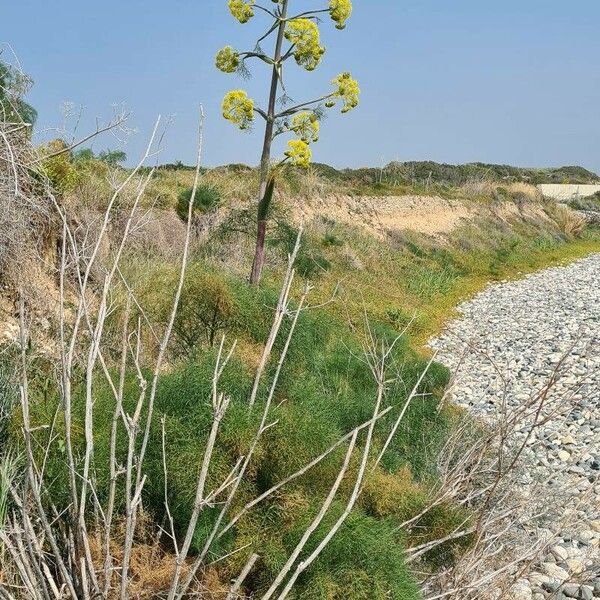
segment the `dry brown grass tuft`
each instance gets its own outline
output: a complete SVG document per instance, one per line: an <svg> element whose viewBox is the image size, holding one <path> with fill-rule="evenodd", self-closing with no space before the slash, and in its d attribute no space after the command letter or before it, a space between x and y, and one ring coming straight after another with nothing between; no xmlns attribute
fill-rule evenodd
<svg viewBox="0 0 600 600"><path fill-rule="evenodd" d="M459 195L469 199L475 199L483 197L491 197L496 190L497 186L494 182L486 180L472 180L459 187Z"/></svg>
<svg viewBox="0 0 600 600"><path fill-rule="evenodd" d="M550 217L555 222L562 233L568 238L575 238L580 236L586 226L586 222L584 218L568 207L558 204L550 204L546 210Z"/></svg>
<svg viewBox="0 0 600 600"><path fill-rule="evenodd" d="M536 186L522 182L514 182L505 187L513 197L520 197L532 202L541 202L543 198L542 194Z"/></svg>
<svg viewBox="0 0 600 600"><path fill-rule="evenodd" d="M136 600L151 600L157 598L166 597L172 582L176 557L165 545L163 540L150 535L151 528L150 517L143 515L141 521L138 525L138 535L131 550L129 597ZM223 581L217 569L208 566L199 576L196 582L189 590L190 597L197 597L209 600L225 600L229 589L228 583ZM90 536L90 547L93 561L99 573L103 571L103 531ZM121 565L123 557L123 537L126 525L122 522L116 529L114 538L110 542L113 564ZM118 568L114 574L107 600L116 600L119 596ZM184 566L183 573L187 577L193 560L189 559Z"/></svg>
<svg viewBox="0 0 600 600"><path fill-rule="evenodd" d="M541 202L544 198L536 186L523 182L506 183L488 180L473 180L464 184L458 188L458 196L468 199L479 199L502 198L519 202Z"/></svg>

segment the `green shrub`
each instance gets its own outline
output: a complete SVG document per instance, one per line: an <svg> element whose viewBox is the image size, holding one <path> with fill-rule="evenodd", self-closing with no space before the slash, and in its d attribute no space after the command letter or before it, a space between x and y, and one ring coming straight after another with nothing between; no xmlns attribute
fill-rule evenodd
<svg viewBox="0 0 600 600"><path fill-rule="evenodd" d="M428 484L434 477L434 458L449 427L444 411L439 408L439 393L448 381L448 371L440 365L432 365L422 384L423 397L414 400L373 481L367 480L366 492L336 536L311 567L300 577L295 597L358 600L394 598L418 599L418 592L402 557L406 541L398 530L401 522L421 511ZM318 455L348 431L371 418L377 390L369 368L361 357L361 339L325 310L302 312L275 394L271 418L277 422L261 439L231 512L235 514L247 502ZM212 417L211 387L216 351L208 347L188 361L176 364L159 379L145 469L149 476L143 492L144 506L160 525L165 519L161 416L165 426L168 497L177 535L183 537L193 506L197 478ZM247 592L261 595L289 555L335 480L344 452L343 447L256 507L214 544L209 558L216 560L240 548L245 549L218 563L221 577L235 576L250 553L259 551L261 559L248 582ZM211 491L225 479L241 455L246 454L256 431L267 390L261 385L255 411L247 410L253 371L234 357L223 373L220 390L232 399L221 425L206 487ZM268 332L277 296L276 290L250 288L241 281L206 272L194 264L190 270L189 287L185 291L191 303L209 287L227 295L237 315L224 325L229 337L263 342ZM406 338L401 338L390 355L390 372L403 375L387 391L385 402L393 410L378 422L374 435L374 449L380 447L427 362L411 351ZM111 422L116 400L109 386L100 384L95 391L95 473L98 498L105 503L110 476L108 468ZM55 483L57 509L64 509L70 499L59 495L68 473L63 449L54 443L47 459L47 472ZM361 438L340 496L304 551L309 553L340 514L359 459ZM223 497L203 513L194 535L192 549L199 552L213 526ZM84 390L74 389L75 455L83 454ZM124 411L132 414L139 395L136 373L128 375L124 392ZM457 516L447 508L430 517L432 531L447 531ZM39 402L33 423L48 422L57 410L58 402ZM163 275L152 279L157 297L169 296L175 282ZM390 342L398 335L394 328L375 322L371 327L375 336ZM274 348L274 359L266 369L271 376L290 324L286 319ZM116 451L121 463L126 453L126 433L120 425ZM117 510L123 510L121 488L117 495Z"/></svg>
<svg viewBox="0 0 600 600"><path fill-rule="evenodd" d="M205 343L213 347L219 333L232 326L234 321L238 318L238 308L228 282L225 277L214 272L204 270L201 266L196 264L188 268L181 294L179 306L174 322L171 343L172 350L176 356L190 357ZM171 316L173 295L179 275L176 270L170 269L162 273L158 272L151 276L145 294L146 302L159 321L166 325Z"/></svg>
<svg viewBox="0 0 600 600"><path fill-rule="evenodd" d="M220 192L214 187L209 185L199 185L194 196L192 204L192 213L205 213L214 209L220 204L221 198ZM188 188L179 194L176 207L176 212L182 221L187 222L190 201L193 192L193 188Z"/></svg>

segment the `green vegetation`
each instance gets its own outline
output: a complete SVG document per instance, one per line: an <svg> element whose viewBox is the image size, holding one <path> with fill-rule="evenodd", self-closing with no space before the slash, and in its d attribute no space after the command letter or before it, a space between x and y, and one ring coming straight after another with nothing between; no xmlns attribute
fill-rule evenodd
<svg viewBox="0 0 600 600"><path fill-rule="evenodd" d="M219 429L207 479L207 490L218 487L252 446L264 407L290 325L285 318L252 410L248 398L278 300L281 278L299 233L290 209L290 199L335 192L358 195L412 191L466 199L478 209L469 220L436 237L395 228L376 237L366 229L317 216L307 223L295 264L297 277L291 289L292 311L308 284L310 309L301 313L276 387L269 415L272 424L261 437L226 518L242 515L211 544L203 585L215 592L235 578L254 551L261 555L243 586L246 594L258 596L267 590L326 499L344 458L343 446L245 513L245 505L322 453L349 431L372 418L378 390L363 349L375 339L393 347L387 366L390 375L382 406L391 410L374 427L373 451L362 491L347 520L313 565L300 578L292 596L300 600L362 600L396 598L420 600L418 581L404 558L407 550L447 536L474 518L469 510L449 500L425 511L438 480L437 459L443 444L456 425L458 411L440 401L450 375L440 364L432 363L379 465L374 461L428 361L421 344L449 318L457 303L492 280L511 277L600 249L600 233L566 209L541 199L534 188L519 181L465 179L457 183L385 182L379 170L338 171L317 165L307 171L288 166L277 173L278 195L272 196L272 226L265 239L269 252L261 288L248 285L244 277L253 252L256 227L251 200L260 172L240 164L205 171L193 199L190 170L174 164L154 173L134 228L167 224L166 249L147 236L125 251L118 275L136 295L128 316L129 348L139 362L139 371L128 362L123 387L123 419L119 418L115 388L107 384L99 367L93 382L93 493L87 507L109 504L111 436L114 422L119 469L128 455L128 419L136 413L142 377L148 379L159 339L171 321L171 300L178 284L179 259L172 247L184 229L190 200L194 218L207 225L200 236L194 224L189 269L160 374L144 466L143 511L133 544L138 552L160 528L169 532L171 518L179 548L194 508L197 481L213 418L212 382L221 336L238 345L222 375L218 389L231 401ZM63 406L52 357L36 356L34 343L29 350L32 429L48 486L43 498L57 514L69 514L69 458L65 451ZM92 230L112 194L107 182L123 181L130 173L118 161L86 151L73 155L60 140L46 147L43 168L64 202ZM0 418L0 440L14 451L0 456L0 521L9 504L7 485L19 472L16 451L24 451L21 418L0 372ZM120 283L111 290L102 355L109 371L118 382L121 336L128 294ZM90 275L90 292L97 296L129 209L139 194L140 176L115 202L107 248L100 249L98 266ZM86 404L85 365L78 362L72 372L74 461L79 473L86 453ZM366 437L363 431L349 459L348 474L330 508L302 553L307 556L345 509ZM433 547L418 563L420 573L449 567L473 542L467 534ZM203 509L192 536L190 559L202 552L226 496L222 491ZM124 477L116 478L115 545L127 511ZM173 565L173 544L165 534L159 544L167 565ZM168 589L171 572L167 566L166 582L144 583L158 595ZM97 515L89 511L89 530L92 537ZM140 422L145 424L147 406L142 404ZM69 269L66 276L76 283L78 275Z"/></svg>
<svg viewBox="0 0 600 600"><path fill-rule="evenodd" d="M390 234L384 243L358 228L317 219L306 231L296 265L299 279L292 292L297 299L307 279L314 285L310 303L321 306L302 314L277 386L272 417L277 423L261 440L230 514L235 515L249 501L317 456L348 431L370 418L376 393L375 383L361 353L365 339L364 316L368 316L372 334L388 343L407 329L391 355L390 371L399 376L386 392L385 405L393 409L375 428L375 448L379 448L425 364L419 345L450 316L456 304L491 280L509 277L600 249L598 230L573 231L554 206L531 202L527 215L518 209L522 200L513 199L512 213L475 218L441 238L408 232ZM150 434L144 505L154 523L165 523L165 483L176 535L183 537L193 507L196 479L211 420L211 384L219 336L239 341L235 357L224 371L220 388L232 401L220 431L207 485L212 488L224 479L251 444L268 391L261 385L255 411L247 408L253 373L270 327L284 260L293 248L298 230L281 211L267 240L273 257L261 288L249 287L232 258L239 251L252 254L252 218L244 232L244 210L231 212L194 251L169 349L169 366L159 380L154 419ZM367 478L364 491L346 523L310 570L299 580L296 599L356 600L393 597L418 600L418 587L403 558L404 549L443 537L469 518L469 513L449 502L427 511L408 532L399 525L422 513L436 480L436 454L453 425L453 412L439 403L450 374L435 362L422 383L423 395L414 400L381 464ZM328 492L343 458L340 449L238 520L211 548L211 561L235 552L217 564L218 581L233 579L253 551L260 548L260 558L246 587L247 593L264 593L287 559ZM169 302L177 283L177 265L157 256L151 263L132 254L125 263L123 275L134 287L147 316L161 329L169 321ZM113 392L106 386L95 396L95 473L99 500L105 503L110 479L108 470L112 416L116 407ZM65 508L71 499L61 496L67 474L61 447L56 445L46 460L57 509ZM447 567L471 543L468 535L434 548L419 568ZM201 551L219 513L216 507L204 510L192 542L192 554ZM35 424L40 426L61 412L57 400L41 394L33 412ZM84 390L76 390L75 441L76 454L83 452ZM124 407L132 415L139 393L136 374L131 372L125 386ZM338 499L317 530L317 541L345 508ZM287 321L267 370L272 376L285 336ZM117 437L119 456L126 451L125 429ZM214 190L207 172L202 194ZM116 310L111 322L117 332L121 311ZM117 506L123 511L123 489L118 487ZM187 203L191 193L186 187L179 194ZM349 472L356 472L358 459L353 457ZM162 453L163 422L167 456ZM164 481L164 459L170 476Z"/></svg>
<svg viewBox="0 0 600 600"><path fill-rule="evenodd" d="M19 123L23 122L33 126L37 118L37 111L23 99L31 86L32 82L29 77L16 68L0 60L0 118L3 122L12 123Z"/></svg>
<svg viewBox="0 0 600 600"><path fill-rule="evenodd" d="M302 579L295 596L303 599L322 598L327 600L389 598L419 599L417 588L403 561L404 546L423 542L431 533L449 532L465 515L448 504L421 520L428 525L425 533L417 526L412 537L398 528L402 522L418 515L427 504L427 488L435 482L434 457L450 424L450 415L439 407L439 397L449 379L447 369L433 364L422 382L423 396L413 402L381 465L374 471L359 504L332 543ZM276 393L277 407L271 416L278 422L260 442L242 493L231 510L234 515L249 501L320 454L347 432L371 417L377 390L368 367L362 358L361 336L326 311L316 309L301 316ZM276 290L250 288L237 278L200 271L197 265L185 295L212 291L231 300L229 319L224 327L229 338L237 337L242 360L233 360L223 374L221 388L233 401L223 422L209 477L208 487L217 487L252 442L267 390L261 389L255 410L249 412L247 400L251 384L252 351L268 336L273 307L277 298ZM210 397L215 355L205 334L184 342L195 349L193 361L179 356L179 343L174 349L172 368L160 378L155 410L164 418L167 445L168 496L177 533L183 533L192 510L197 473L212 416ZM253 550L260 546L261 563L247 591L264 592L289 555L327 493L337 473L343 452L338 451L242 518L210 551L214 560L239 548L243 549L218 565L221 580L235 576ZM396 344L389 366L391 374L401 370L402 376L386 393L386 405L394 408L374 430L379 449L426 363L410 348L406 337ZM108 466L111 424L116 400L107 386L95 399L95 470L100 501L105 502L110 477ZM144 491L144 505L159 524L164 520L164 489L161 421L157 417L151 432L147 470L151 474ZM54 501L60 511L70 499L60 499L67 473L61 448L55 445L46 466L55 483ZM170 295L175 283L164 271L150 270L145 275L154 288L140 297L151 305ZM206 510L197 530L192 549L201 551L218 511ZM48 396L36 404L35 423L42 424L62 409ZM206 334L211 330L201 313L189 313L184 301L185 330ZM75 448L83 452L83 396L76 396ZM132 415L139 392L133 372L125 388L125 410ZM320 539L345 507L341 500L335 503L315 538ZM375 323L373 333L391 343L398 332L382 323ZM461 540L442 549L447 562L466 540ZM119 436L118 449L125 453L126 438L124 429ZM429 557L433 565L439 554ZM357 469L357 457L350 470Z"/></svg>
<svg viewBox="0 0 600 600"><path fill-rule="evenodd" d="M127 156L125 152L121 150L106 150L102 151L96 155L92 149L88 148L84 148L74 153L74 159L80 161L91 161L95 159L108 164L108 165L115 166L119 165L125 162L127 158Z"/></svg>
<svg viewBox="0 0 600 600"><path fill-rule="evenodd" d="M410 161L406 162L392 162L380 169L374 168L350 169L337 170L327 165L315 164L315 168L319 174L329 179L340 181L361 181L373 184L378 182L398 185L418 183L422 185L435 184L446 186L460 186L472 181L513 182L523 182L535 185L545 183L568 183L577 184L594 183L600 180L599 176L579 166L568 166L553 168L528 168L482 163L470 163L462 165L442 164L430 161Z"/></svg>
<svg viewBox="0 0 600 600"><path fill-rule="evenodd" d="M600 192L599 192L591 196L572 200L568 203L573 209L587 211L600 212Z"/></svg>
<svg viewBox="0 0 600 600"><path fill-rule="evenodd" d="M192 214L208 212L216 208L219 204L221 200L221 196L219 191L215 187L207 185L200 185L196 189L192 203ZM190 202L194 192L193 188L188 188L179 194L175 210L182 221L187 222Z"/></svg>

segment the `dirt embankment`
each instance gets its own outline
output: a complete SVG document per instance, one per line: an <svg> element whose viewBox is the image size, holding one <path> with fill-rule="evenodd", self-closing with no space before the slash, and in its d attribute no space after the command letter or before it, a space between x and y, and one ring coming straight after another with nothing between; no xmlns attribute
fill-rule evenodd
<svg viewBox="0 0 600 600"><path fill-rule="evenodd" d="M391 231L410 230L434 236L449 233L461 224L473 219L492 215L504 219L521 216L544 219L548 218L540 204L536 202L518 204L513 202L488 203L466 200L449 200L436 196L413 196L353 197L346 194L306 200L302 203L292 203L292 213L296 221L307 224L319 217L359 227L378 237L384 237L386 232Z"/></svg>
<svg viewBox="0 0 600 600"><path fill-rule="evenodd" d="M408 230L440 238L469 221L493 217L509 223L521 217L533 222L548 222L549 218L540 202L486 202L471 200L450 200L435 196L363 196L357 197L339 194L309 199L282 198L283 203L289 206L292 220L309 228L316 219L329 219L336 222L360 228L370 235L384 241L388 233ZM157 256L170 260L177 258L183 246L185 235L185 226L172 209L153 208L140 212L132 230L130 247L150 259ZM37 270L41 272L29 282L31 288L30 295L41 298L32 304L40 308L40 315L51 312L47 302L55 304L57 299L51 272L45 272L43 260ZM0 343L17 339L18 330L14 302L0 293ZM233 207L229 206L203 218L200 236L204 237L225 221ZM83 211L79 216L80 226L93 237L93 233L97 228L99 215ZM124 225L117 218L110 228L108 238L102 248L102 254L108 254L112 245L110 240L118 239ZM247 208L248 204L242 203L235 208Z"/></svg>

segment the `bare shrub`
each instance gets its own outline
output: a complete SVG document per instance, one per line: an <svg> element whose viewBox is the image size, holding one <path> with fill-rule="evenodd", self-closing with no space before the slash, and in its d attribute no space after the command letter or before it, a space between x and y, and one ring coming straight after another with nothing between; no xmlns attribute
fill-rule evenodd
<svg viewBox="0 0 600 600"><path fill-rule="evenodd" d="M460 410L456 412L456 423L438 458L439 484L422 515L449 501L469 509L463 521L448 535L408 549L409 561L418 562L432 552L445 552L446 562L442 568L425 576L422 583L424 597L430 600L445 598L452 600L492 600L512 597L511 590L518 580L528 574L557 537L547 528L549 522L564 528L572 526L576 515L560 509L564 504L563 491L549 485L552 475L545 478L532 478L527 449L535 440L535 432L552 419L572 409L572 389L561 390L557 387L567 353L558 362L539 389L517 405L511 406L506 392L493 419L485 422L475 419ZM465 537L470 541L462 552L452 552L452 545ZM411 527L419 526L419 518L413 518L403 524L409 534Z"/></svg>
<svg viewBox="0 0 600 600"><path fill-rule="evenodd" d="M29 166L37 157L29 142L29 126L25 123L11 123L0 120L0 236L2 240L0 247L0 276L11 289L21 286L31 287L36 280L34 273L38 271L41 280L41 266L47 257L52 260L53 233L55 225L52 218L51 201L45 190L32 176Z"/></svg>

